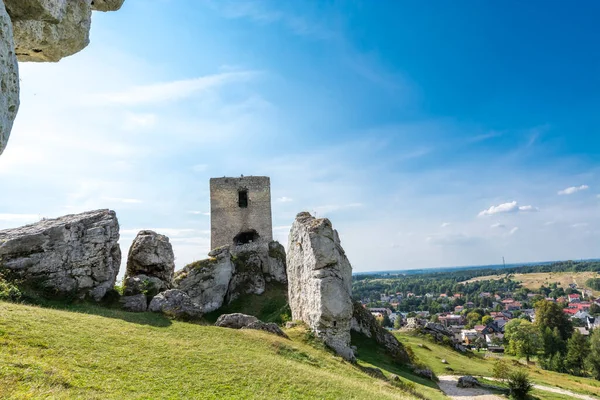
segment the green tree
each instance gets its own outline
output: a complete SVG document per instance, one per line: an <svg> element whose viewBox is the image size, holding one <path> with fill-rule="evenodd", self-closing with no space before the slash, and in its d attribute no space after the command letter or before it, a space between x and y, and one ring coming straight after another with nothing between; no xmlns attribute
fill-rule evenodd
<svg viewBox="0 0 600 400"><path fill-rule="evenodd" d="M594 303L593 302L590 306L589 311L590 314L594 316L600 316L600 307L598 304Z"/></svg>
<svg viewBox="0 0 600 400"><path fill-rule="evenodd" d="M581 375L585 374L584 363L590 351L590 347L586 338L577 330L575 330L572 336L567 343L567 354L565 360L565 367L574 375Z"/></svg>
<svg viewBox="0 0 600 400"><path fill-rule="evenodd" d="M381 324L384 327L391 327L392 325L392 323L387 313L384 313L383 318Z"/></svg>
<svg viewBox="0 0 600 400"><path fill-rule="evenodd" d="M566 353L566 342L561 338L560 333L556 327L553 331L550 327L545 327L541 333L542 342L544 355L548 358L557 353L561 353L562 354Z"/></svg>
<svg viewBox="0 0 600 400"><path fill-rule="evenodd" d="M495 361L492 369L493 377L502 381L506 381L511 371L510 365L509 364L507 360L501 359L499 359Z"/></svg>
<svg viewBox="0 0 600 400"><path fill-rule="evenodd" d="M539 327L541 333L547 326L552 330L557 328L562 340L568 340L574 330L571 322L567 315L563 312L561 307L555 303L544 300L538 302L535 304L536 314L535 324Z"/></svg>
<svg viewBox="0 0 600 400"><path fill-rule="evenodd" d="M395 320L394 323L394 328L399 329L401 328L402 324L402 317L399 315L398 315Z"/></svg>
<svg viewBox="0 0 600 400"><path fill-rule="evenodd" d="M483 317L481 322L482 322L483 325L487 325L489 323L493 321L493 317L492 317L488 315L487 315Z"/></svg>
<svg viewBox="0 0 600 400"><path fill-rule="evenodd" d="M505 338L509 344L508 349L509 353L522 357L526 357L527 362L529 362L531 356L536 355L542 345L538 329L531 323L522 319L513 319L506 324L505 329Z"/></svg>
<svg viewBox="0 0 600 400"><path fill-rule="evenodd" d="M596 380L600 380L600 329L595 329L592 334L590 338L590 351L586 361L588 366L592 372L592 374Z"/></svg>

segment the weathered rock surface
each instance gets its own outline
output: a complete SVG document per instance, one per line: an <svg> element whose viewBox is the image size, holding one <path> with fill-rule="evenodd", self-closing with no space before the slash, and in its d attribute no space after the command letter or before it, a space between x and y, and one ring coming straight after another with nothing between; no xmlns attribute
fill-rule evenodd
<svg viewBox="0 0 600 400"><path fill-rule="evenodd" d="M120 298L121 307L127 311L136 312L145 312L148 307L148 303L147 298L145 294L138 294L136 295L128 296L124 296Z"/></svg>
<svg viewBox="0 0 600 400"><path fill-rule="evenodd" d="M185 292L207 313L218 309L245 294L262 294L270 282L287 282L285 270L285 253L282 246L277 242L267 243L259 242L236 246L226 246L215 249L209 253L209 259L198 261L190 264L175 274L174 283L175 287Z"/></svg>
<svg viewBox="0 0 600 400"><path fill-rule="evenodd" d="M236 329L245 329L262 330L285 338L289 338L280 328L276 323L266 323L257 319L256 317L240 313L234 313L232 314L225 314L220 316L216 321L215 326Z"/></svg>
<svg viewBox="0 0 600 400"><path fill-rule="evenodd" d="M141 274L124 278L124 289L123 294L126 296L131 296L141 294L143 294L150 298L151 298L163 291L170 289L170 285L158 278Z"/></svg>
<svg viewBox="0 0 600 400"><path fill-rule="evenodd" d="M121 253L118 243L119 235L119 226L115 212L108 210L98 210L74 215L69 215L54 219L45 220L19 228L0 231L0 270L4 270L8 278L33 291L46 296L92 298L98 301L103 298L107 291L113 288L120 267Z"/></svg>
<svg viewBox="0 0 600 400"><path fill-rule="evenodd" d="M216 322L215 326L228 328L235 329L240 329L255 322L260 321L256 317L240 313L234 313L230 314L224 314L219 317Z"/></svg>
<svg viewBox="0 0 600 400"><path fill-rule="evenodd" d="M380 346L384 347L388 354L396 361L403 364L408 364L411 360L403 345L399 342L395 336L378 324L374 316L358 302L354 302L353 307L353 314L351 326L352 330L375 340Z"/></svg>
<svg viewBox="0 0 600 400"><path fill-rule="evenodd" d="M109 11L115 11L119 10L122 6L124 2L124 0L93 0L91 4L93 10L98 11L106 12Z"/></svg>
<svg viewBox="0 0 600 400"><path fill-rule="evenodd" d="M413 372L417 375L433 381L437 380L436 379L436 377L434 373L429 369L415 369Z"/></svg>
<svg viewBox="0 0 600 400"><path fill-rule="evenodd" d="M48 62L56 62L63 58L74 54L85 48L89 43L89 33L91 25L91 18L92 10L90 0L78 0L43 2L36 0L6 0L9 12L13 21L13 25L16 55L19 61ZM11 13L12 5L23 1L37 3L49 3L57 7L54 13L58 18L51 17L44 18L49 12L39 15L40 7L33 8L33 14L22 13L13 18ZM42 7L41 12L48 11L47 8ZM20 9L26 7L22 5Z"/></svg>
<svg viewBox="0 0 600 400"><path fill-rule="evenodd" d="M459 378L457 383L457 387L462 388L474 388L480 386L479 381L475 378L472 376L463 376Z"/></svg>
<svg viewBox="0 0 600 400"><path fill-rule="evenodd" d="M162 291L170 289L175 266L174 261L175 257L170 243L168 237L149 230L143 230L138 233L131 246L129 251L127 263L126 276L124 280L124 295L128 296L140 294L144 294L150 299Z"/></svg>
<svg viewBox="0 0 600 400"><path fill-rule="evenodd" d="M233 273L233 265L229 251L229 248L221 248L219 252L211 252L212 257L208 259L192 263L176 273L174 280L174 286L189 295L202 309L206 313L216 310L223 305Z"/></svg>
<svg viewBox="0 0 600 400"><path fill-rule="evenodd" d="M168 316L180 319L196 319L202 317L202 308L196 303L183 291L175 289L170 289L155 296L150 303L148 309L153 312L160 312Z"/></svg>
<svg viewBox="0 0 600 400"><path fill-rule="evenodd" d="M273 323L267 323L260 321L256 321L245 326L240 329L246 329L261 330L289 339L289 338L281 329L277 324Z"/></svg>
<svg viewBox="0 0 600 400"><path fill-rule="evenodd" d="M289 241L287 263L287 270L289 302L293 320L303 320L317 336L322 338L326 344L347 360L353 361L355 357L350 347L350 333L353 310L351 298L351 287L352 269L339 240L337 233L328 219L316 219L306 212L298 213L289 235Z"/></svg>
<svg viewBox="0 0 600 400"><path fill-rule="evenodd" d="M17 61L14 49L13 32L11 21L1 0L0 1L0 156L6 146L19 106L19 78Z"/></svg>
<svg viewBox="0 0 600 400"><path fill-rule="evenodd" d="M378 368L369 367L359 366L360 369L367 374L375 378L388 381L384 373Z"/></svg>

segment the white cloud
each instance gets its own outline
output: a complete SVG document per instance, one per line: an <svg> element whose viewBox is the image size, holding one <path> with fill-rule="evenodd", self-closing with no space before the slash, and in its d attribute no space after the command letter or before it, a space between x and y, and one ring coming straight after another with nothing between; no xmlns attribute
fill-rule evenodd
<svg viewBox="0 0 600 400"><path fill-rule="evenodd" d="M581 191L589 189L589 186L587 185L583 185L575 187L570 187L565 189L558 192L558 195L570 195L575 193Z"/></svg>
<svg viewBox="0 0 600 400"><path fill-rule="evenodd" d="M350 204L328 205L326 205L314 207L314 212L316 212L317 216L322 215L341 210L361 207L364 205L361 203L350 203Z"/></svg>
<svg viewBox="0 0 600 400"><path fill-rule="evenodd" d="M514 202L504 203L497 206L492 206L488 209L481 212L477 215L481 217L483 216L487 216L499 214L509 213L528 212L532 212L539 211L539 209L530 205L523 206L519 206L517 202L513 201Z"/></svg>
<svg viewBox="0 0 600 400"><path fill-rule="evenodd" d="M32 214L0 214L0 221L12 222L21 223L27 223L39 221L42 217L40 215Z"/></svg>
<svg viewBox="0 0 600 400"><path fill-rule="evenodd" d="M198 215L210 216L210 212L196 211L188 211L189 214Z"/></svg>
<svg viewBox="0 0 600 400"><path fill-rule="evenodd" d="M143 201L139 199L129 198L125 198L107 197L103 197L102 199L109 202L114 202L126 204L139 204L143 203Z"/></svg>
<svg viewBox="0 0 600 400"><path fill-rule="evenodd" d="M155 114L147 113L134 113L130 112L125 115L124 129L129 130L138 130L148 128L155 126L157 121L157 117Z"/></svg>
<svg viewBox="0 0 600 400"><path fill-rule="evenodd" d="M277 201L282 203L291 202L293 201L293 199L288 197L283 196L283 197L278 198Z"/></svg>
<svg viewBox="0 0 600 400"><path fill-rule="evenodd" d="M519 227L515 227L513 228L509 231L509 235L513 235L514 234L518 231L519 231L520 228Z"/></svg>
<svg viewBox="0 0 600 400"><path fill-rule="evenodd" d="M441 228L445 228L451 226L451 223L444 222L446 223L442 223Z"/></svg>
<svg viewBox="0 0 600 400"><path fill-rule="evenodd" d="M587 223L576 223L571 225L572 228L583 228L589 226L589 224Z"/></svg>
<svg viewBox="0 0 600 400"><path fill-rule="evenodd" d="M200 92L233 82L246 81L254 77L257 73L253 71L240 71L238 72L227 72L204 76L186 80L182 80L131 87L123 91L101 94L93 97L93 103L100 104L129 105L127 106L162 103L181 100Z"/></svg>
<svg viewBox="0 0 600 400"><path fill-rule="evenodd" d="M506 225L505 225L501 223L496 223L490 226L492 227L490 228L495 229L502 229L506 228Z"/></svg>
<svg viewBox="0 0 600 400"><path fill-rule="evenodd" d="M463 233L455 233L457 234L433 235L429 236L425 239L429 243L436 246L461 246L474 244L480 241L481 239L477 237L470 236Z"/></svg>

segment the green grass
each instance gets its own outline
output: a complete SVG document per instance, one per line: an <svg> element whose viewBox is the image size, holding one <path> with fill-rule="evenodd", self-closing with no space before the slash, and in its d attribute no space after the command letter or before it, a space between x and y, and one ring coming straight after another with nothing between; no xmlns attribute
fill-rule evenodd
<svg viewBox="0 0 600 400"><path fill-rule="evenodd" d="M209 314L205 314L203 318L207 321L213 323L217 320L220 315L232 313L241 313L255 316L263 322L270 322L283 323L282 316L289 314L289 309L287 305L287 286L283 284L275 282L271 282L267 284L267 288L263 294L259 295L245 295L241 296L232 302Z"/></svg>
<svg viewBox="0 0 600 400"><path fill-rule="evenodd" d="M400 341L413 350L418 359L428 365L437 375L458 375L491 376L494 359L485 359L482 354L473 353L465 355L447 347L436 344L424 338L403 333L395 333ZM537 384L565 389L578 393L597 396L600 391L600 382L590 378L577 377L570 375L544 370L534 365L527 366L510 356L502 356L515 364L528 370L531 380ZM561 399L565 396L536 390L536 396L545 399ZM442 359L446 360L449 364L441 364ZM418 347L422 343L425 347ZM547 397L552 395L557 397Z"/></svg>
<svg viewBox="0 0 600 400"><path fill-rule="evenodd" d="M304 339L308 335L299 328L288 330L291 341L260 331L231 329L173 321L151 313L136 314L84 304L55 309L0 302L0 398L5 399L299 399L406 399L414 397L389 383L370 377L357 368Z"/></svg>

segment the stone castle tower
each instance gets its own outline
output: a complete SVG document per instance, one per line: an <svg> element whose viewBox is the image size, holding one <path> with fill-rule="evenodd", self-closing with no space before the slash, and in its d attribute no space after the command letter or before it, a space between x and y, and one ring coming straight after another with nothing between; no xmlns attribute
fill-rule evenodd
<svg viewBox="0 0 600 400"><path fill-rule="evenodd" d="M227 245L236 245L260 241L271 242L273 237L272 228L270 182L270 177L250 176L246 177L242 176L238 178L228 177L210 179L211 221L211 249Z"/></svg>

